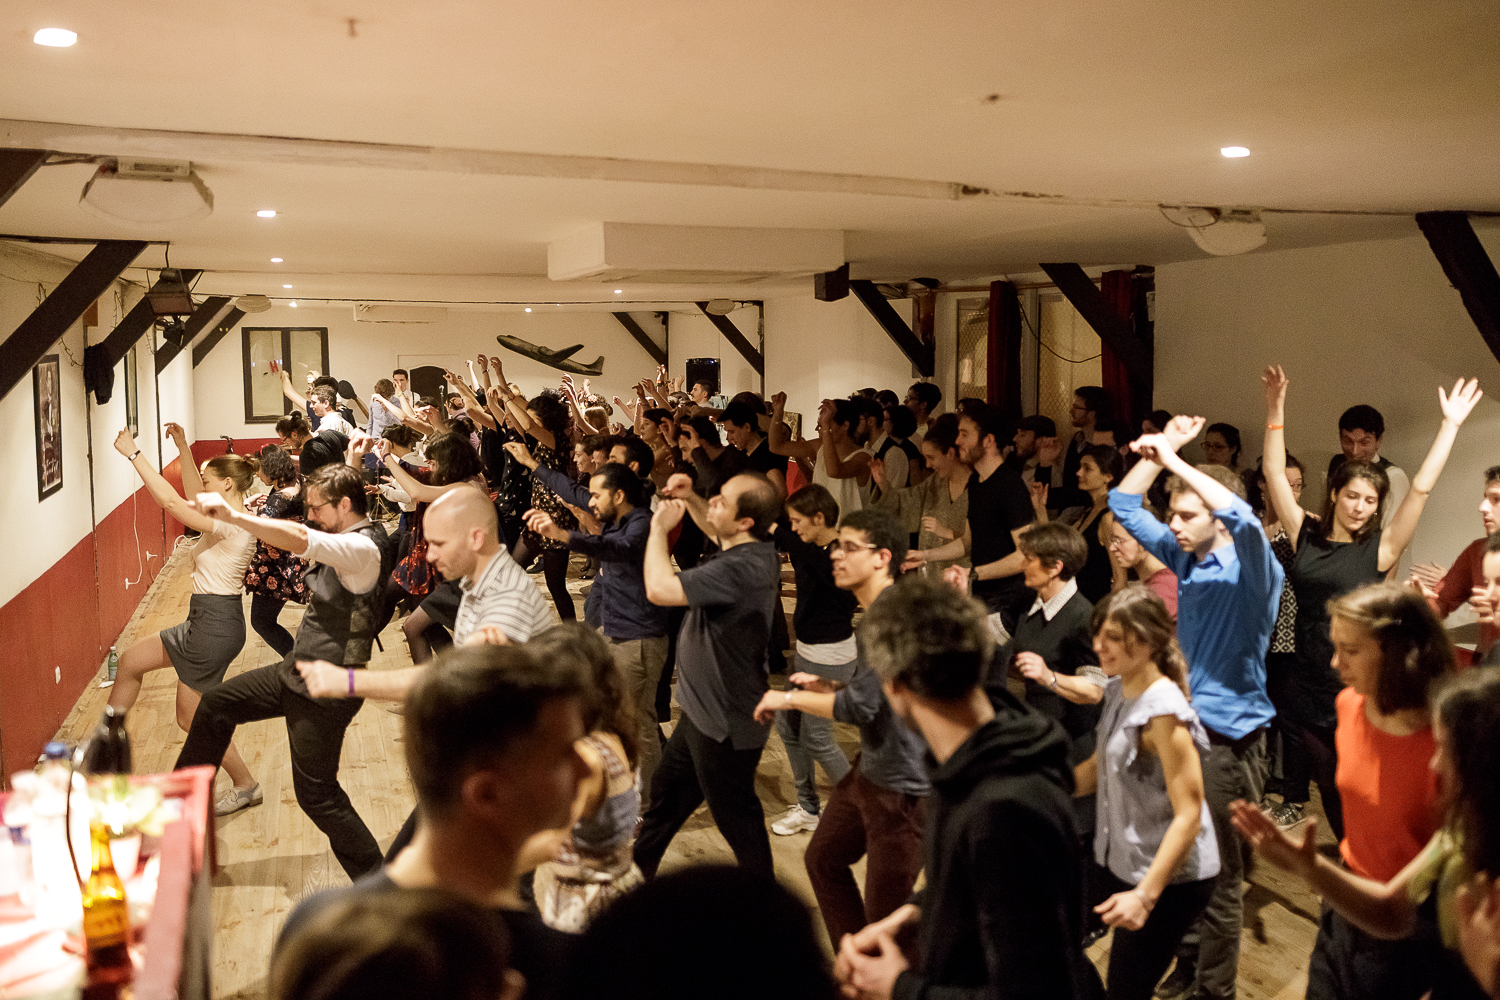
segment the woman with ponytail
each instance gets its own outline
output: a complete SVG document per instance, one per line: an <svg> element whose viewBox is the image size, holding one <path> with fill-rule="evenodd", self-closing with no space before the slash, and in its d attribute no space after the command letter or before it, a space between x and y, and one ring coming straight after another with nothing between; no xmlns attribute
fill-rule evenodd
<svg viewBox="0 0 1500 1000"><path fill-rule="evenodd" d="M1207 905L1220 867L1216 836L1205 799L1199 753L1208 751L1207 733L1188 701L1186 662L1175 638L1175 626L1160 597L1138 582L1107 595L1093 610L1094 647L1107 680L1094 755L1075 768L1076 796L1096 793L1095 888L1089 898L1107 897L1093 909L1115 932L1109 958L1107 997L1149 999L1184 933Z"/></svg>
<svg viewBox="0 0 1500 1000"><path fill-rule="evenodd" d="M202 694L221 684L228 666L240 653L246 636L242 599L244 578L256 541L246 530L200 513L166 481L141 452L127 427L116 437L115 448L129 460L153 498L172 517L200 534L192 549L193 592L186 622L138 641L123 653L108 704L121 715L135 703L147 672L170 666L177 672L176 719L181 730L188 731ZM192 499L205 492L218 493L237 511L245 511L244 495L254 483L258 461L230 453L207 460L200 469L195 463L182 426L169 422L164 429L178 447L184 492ZM232 743L223 759L223 767L234 781L234 788L216 807L219 816L262 801L261 791Z"/></svg>

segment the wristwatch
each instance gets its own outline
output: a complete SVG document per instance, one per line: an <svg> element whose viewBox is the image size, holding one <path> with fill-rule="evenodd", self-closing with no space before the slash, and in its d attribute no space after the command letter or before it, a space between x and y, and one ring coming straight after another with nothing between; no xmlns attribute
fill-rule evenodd
<svg viewBox="0 0 1500 1000"><path fill-rule="evenodd" d="M1048 685L1049 689L1056 691L1058 686L1058 676L1054 670L1052 673L1052 679Z"/></svg>

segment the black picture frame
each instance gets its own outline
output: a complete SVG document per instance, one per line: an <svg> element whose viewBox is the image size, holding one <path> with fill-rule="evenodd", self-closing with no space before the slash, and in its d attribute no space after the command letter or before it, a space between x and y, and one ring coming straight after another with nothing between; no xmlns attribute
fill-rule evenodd
<svg viewBox="0 0 1500 1000"><path fill-rule="evenodd" d="M252 378L258 374L252 361L250 345L253 333L274 333L279 335L280 343L279 359L288 359L291 355L291 336L294 331L299 332L315 333L320 337L321 373L328 374L329 366L328 328L312 327L272 327L268 328L242 327L242 367L244 394L245 424L274 424L293 409L291 402L283 397L281 412L276 414L255 414L253 405Z"/></svg>
<svg viewBox="0 0 1500 1000"><path fill-rule="evenodd" d="M44 356L33 370L38 496L39 502L60 491L63 486L63 451L61 418L62 392L59 354Z"/></svg>

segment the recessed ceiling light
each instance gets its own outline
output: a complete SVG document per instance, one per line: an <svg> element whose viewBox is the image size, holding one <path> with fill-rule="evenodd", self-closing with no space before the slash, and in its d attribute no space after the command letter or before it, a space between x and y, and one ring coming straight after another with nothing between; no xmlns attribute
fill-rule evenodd
<svg viewBox="0 0 1500 1000"><path fill-rule="evenodd" d="M282 288L287 289L292 289L294 285L290 284L283 284Z"/></svg>
<svg viewBox="0 0 1500 1000"><path fill-rule="evenodd" d="M1250 150L1242 146L1227 146L1220 149L1221 155L1227 158L1242 158L1250 155Z"/></svg>
<svg viewBox="0 0 1500 1000"><path fill-rule="evenodd" d="M613 294L623 294L623 289L615 289Z"/></svg>
<svg viewBox="0 0 1500 1000"><path fill-rule="evenodd" d="M299 304L295 301L290 301L288 305L292 308L297 308Z"/></svg>
<svg viewBox="0 0 1500 1000"><path fill-rule="evenodd" d="M532 308L531 307L527 307L523 310L527 313L531 313L532 312Z"/></svg>
<svg viewBox="0 0 1500 1000"><path fill-rule="evenodd" d="M263 209L256 212L257 216L261 218L273 218L277 216L277 211L273 209Z"/></svg>
<svg viewBox="0 0 1500 1000"><path fill-rule="evenodd" d="M271 263L279 263L283 262L283 258L279 257L274 257L269 259Z"/></svg>
<svg viewBox="0 0 1500 1000"><path fill-rule="evenodd" d="M71 30L60 28L44 28L36 32L33 39L36 44L52 47L71 47L77 42L77 34Z"/></svg>

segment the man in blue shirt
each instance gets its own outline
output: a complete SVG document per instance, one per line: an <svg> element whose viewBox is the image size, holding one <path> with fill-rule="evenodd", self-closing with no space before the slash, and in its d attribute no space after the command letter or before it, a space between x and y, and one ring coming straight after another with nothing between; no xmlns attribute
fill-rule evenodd
<svg viewBox="0 0 1500 1000"><path fill-rule="evenodd" d="M526 525L537 534L566 543L569 549L600 559L601 568L590 597L597 595L603 633L634 695L640 732L640 774L643 788L649 789L660 755L660 730L655 707L656 688L666 658L668 609L649 602L642 569L651 522L651 484L622 463L608 462L590 476L587 502L604 527L599 535L559 528L546 513L536 509L525 512ZM562 475L556 471L540 467L539 474Z"/></svg>
<svg viewBox="0 0 1500 1000"><path fill-rule="evenodd" d="M1189 995L1227 1000L1235 995L1242 908L1243 854L1228 815L1228 804L1235 799L1259 801L1266 774L1265 727L1274 715L1265 687L1265 657L1285 574L1272 553L1260 523L1244 499L1241 480L1224 467L1188 465L1176 452L1200 434L1204 418L1177 416L1161 434L1144 435L1131 445L1143 458L1109 495L1109 507L1120 524L1179 578L1178 640L1188 661L1193 704L1209 733L1211 748L1202 761L1206 796L1218 840L1222 868L1207 908L1178 950L1178 966L1158 990L1158 996ZM1169 473L1171 521L1165 526L1142 508L1142 495L1164 467Z"/></svg>

